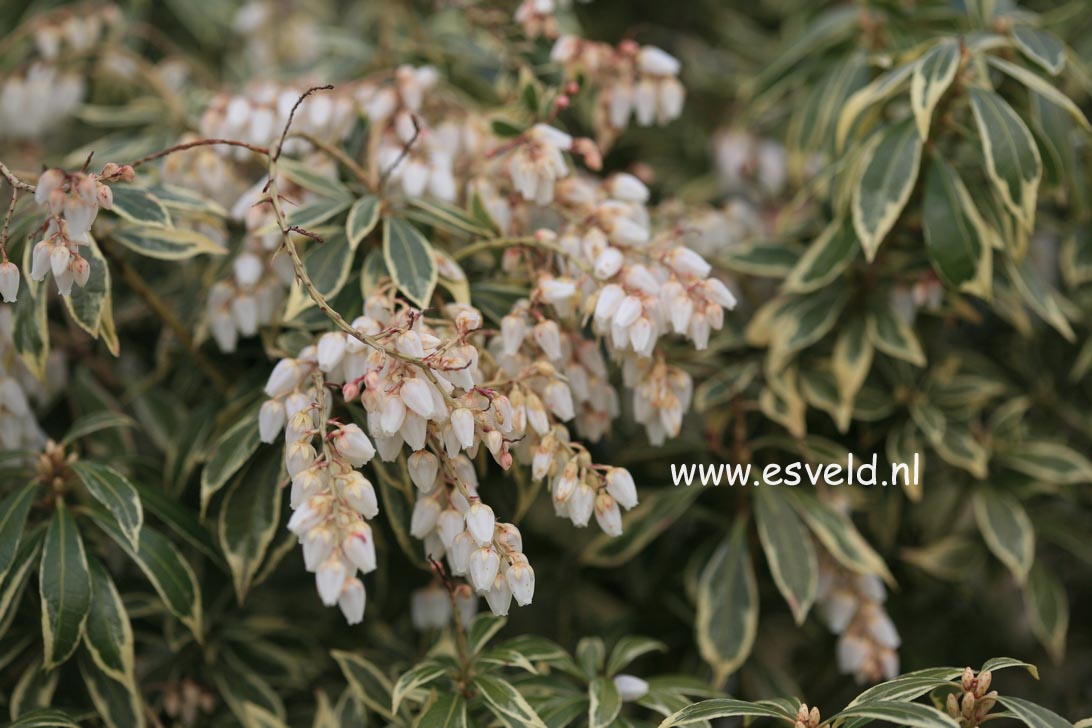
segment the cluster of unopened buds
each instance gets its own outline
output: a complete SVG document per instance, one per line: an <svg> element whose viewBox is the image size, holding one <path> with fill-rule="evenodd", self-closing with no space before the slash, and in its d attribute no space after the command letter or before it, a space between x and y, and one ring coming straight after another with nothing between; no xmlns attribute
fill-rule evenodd
<svg viewBox="0 0 1092 728"><path fill-rule="evenodd" d="M635 118L638 125L646 126L667 124L680 116L685 98L685 90L678 78L681 63L675 58L656 46L642 46L631 40L625 40L615 47L605 43L587 40L571 35L563 35L556 40L550 59L561 65L569 78L582 77L600 90L596 109L596 127L617 130L627 128L631 118Z"/></svg>
<svg viewBox="0 0 1092 728"><path fill-rule="evenodd" d="M821 722L821 715L819 709L816 707L809 708L806 703L801 703L798 709L794 724L794 728L818 728Z"/></svg>
<svg viewBox="0 0 1092 728"><path fill-rule="evenodd" d="M968 666L961 677L960 685L961 693L949 693L946 700L946 709L949 715L958 722L962 728L975 728L982 723L997 703L997 690L990 690L993 674L989 671L984 671L977 674Z"/></svg>
<svg viewBox="0 0 1092 728"><path fill-rule="evenodd" d="M49 217L42 227L45 236L33 247L30 277L36 281L43 281L51 271L61 295L70 295L73 285L83 287L87 282L91 271L89 262L80 255L80 246L90 245L90 231L100 208L111 209L113 197L108 183L118 181L131 181L136 177L133 167L108 163L99 175L85 172L67 173L59 169L47 169L39 178L34 193L36 202L49 211ZM15 302L18 293L20 278L19 269L4 254L4 261L0 265L0 294L5 302Z"/></svg>
<svg viewBox="0 0 1092 728"><path fill-rule="evenodd" d="M880 578L874 575L852 573L840 566L825 561L821 564L817 604L829 630L839 635L837 649L837 663L841 672L854 675L859 682L876 682L882 679L893 679L899 672L899 660L897 650L901 642L897 629L883 607L886 596L886 590Z"/></svg>

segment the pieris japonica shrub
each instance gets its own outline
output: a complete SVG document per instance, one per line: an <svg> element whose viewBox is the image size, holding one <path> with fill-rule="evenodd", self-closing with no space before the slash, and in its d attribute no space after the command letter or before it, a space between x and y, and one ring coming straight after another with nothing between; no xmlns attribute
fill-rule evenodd
<svg viewBox="0 0 1092 728"><path fill-rule="evenodd" d="M378 2L170 1L0 6L0 194L0 698L14 726L713 726L737 718L816 728L883 722L927 728L972 728L1001 716L1037 728L1061 728L1092 712L1088 633L1080 619L1089 602L1092 256L1087 176L1091 45L1083 2L959 0L653 4L551 0ZM747 483L681 481L672 474L693 465L754 467ZM825 468L879 462L875 480L840 486ZM775 485L769 465L806 474L799 486ZM879 482L895 463L913 464L898 482Z"/></svg>

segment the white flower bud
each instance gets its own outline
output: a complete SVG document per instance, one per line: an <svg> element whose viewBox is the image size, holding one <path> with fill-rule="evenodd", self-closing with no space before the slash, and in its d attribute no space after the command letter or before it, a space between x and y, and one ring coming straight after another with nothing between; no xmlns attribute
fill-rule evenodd
<svg viewBox="0 0 1092 728"><path fill-rule="evenodd" d="M420 450L409 456L407 463L410 476L413 483L423 494L431 493L435 488L437 475L439 468L439 460L434 454L425 450Z"/></svg>
<svg viewBox="0 0 1092 728"><path fill-rule="evenodd" d="M334 434L332 440L335 450L355 467L360 467L372 459L375 454L375 448L363 430L357 424L350 424L342 427Z"/></svg>
<svg viewBox="0 0 1092 728"><path fill-rule="evenodd" d="M311 467L315 462L317 458L317 453L308 441L301 440L290 444L286 448L285 453L286 467L290 476L294 477L299 473L304 470Z"/></svg>
<svg viewBox="0 0 1092 728"><path fill-rule="evenodd" d="M285 405L278 399L268 399L261 407L259 413L259 431L261 442L270 443L274 442L284 426L286 421Z"/></svg>
<svg viewBox="0 0 1092 728"><path fill-rule="evenodd" d="M609 470L606 475L606 490L619 505L628 511L638 504L637 490L633 478L626 468L614 467Z"/></svg>
<svg viewBox="0 0 1092 728"><path fill-rule="evenodd" d="M36 244L33 250L31 272L30 276L32 280L38 281L42 281L48 273L50 268L50 255L52 251L52 246L45 239Z"/></svg>
<svg viewBox="0 0 1092 728"><path fill-rule="evenodd" d="M427 384L422 378L404 379L399 395L408 409L426 419L433 414L433 400Z"/></svg>
<svg viewBox="0 0 1092 728"><path fill-rule="evenodd" d="M327 606L331 606L337 603L348 574L343 562L338 556L330 556L322 563L316 573L316 584L321 601Z"/></svg>
<svg viewBox="0 0 1092 728"><path fill-rule="evenodd" d="M332 552L337 545L335 538L335 533L332 529L319 526L306 531L302 539L302 543L305 566L306 570L310 572L316 571Z"/></svg>
<svg viewBox="0 0 1092 728"><path fill-rule="evenodd" d="M503 346L503 351L506 356L513 356L519 351L526 333L526 324L522 316L518 314L508 314L501 320L501 335Z"/></svg>
<svg viewBox="0 0 1092 728"><path fill-rule="evenodd" d="M624 261L624 257L622 253L619 249L608 246L601 251L595 260L594 267L594 273L596 277L601 280L605 280L614 276L622 268Z"/></svg>
<svg viewBox="0 0 1092 728"><path fill-rule="evenodd" d="M320 337L317 347L317 359L319 368L324 372L331 372L340 364L346 352L347 342L347 335L341 332L327 332Z"/></svg>
<svg viewBox="0 0 1092 728"><path fill-rule="evenodd" d="M564 382L558 381L552 381L546 388L544 395L544 400L546 404L555 415L563 421L567 421L573 418L575 414L574 407L569 387Z"/></svg>
<svg viewBox="0 0 1092 728"><path fill-rule="evenodd" d="M287 525L290 531L298 535L305 534L325 519L329 507L328 500L319 495L310 499L299 508L295 510Z"/></svg>
<svg viewBox="0 0 1092 728"><path fill-rule="evenodd" d="M608 493L601 493L596 497L595 508L595 516L600 527L605 534L615 537L621 535L623 528L621 513L618 505Z"/></svg>
<svg viewBox="0 0 1092 728"><path fill-rule="evenodd" d="M535 576L533 568L524 559L515 561L507 570L505 575L513 596L520 606L525 606L531 603L533 597L535 585Z"/></svg>
<svg viewBox="0 0 1092 728"><path fill-rule="evenodd" d="M373 486L359 471L350 471L335 477L334 482L341 492L342 496L353 510L370 520L378 514L378 500Z"/></svg>
<svg viewBox="0 0 1092 728"><path fill-rule="evenodd" d="M58 244L53 247L50 257L51 270L56 277L63 275L66 271L72 255L66 245L62 244Z"/></svg>
<svg viewBox="0 0 1092 728"><path fill-rule="evenodd" d="M448 554L450 566L453 574L458 576L466 574L469 568L471 555L477 548L473 538L468 531L462 531L454 538Z"/></svg>
<svg viewBox="0 0 1092 728"><path fill-rule="evenodd" d="M419 497L412 512L410 530L411 535L419 539L423 539L435 529L442 509L438 501L431 497Z"/></svg>
<svg viewBox="0 0 1092 728"><path fill-rule="evenodd" d="M533 336L536 342L550 360L558 360L561 356L561 346L560 331L556 322L549 319L545 319L536 325L533 330Z"/></svg>
<svg viewBox="0 0 1092 728"><path fill-rule="evenodd" d="M640 298L632 295L626 297L620 304L614 316L613 324L622 328L626 328L633 324L642 314L643 308Z"/></svg>
<svg viewBox="0 0 1092 728"><path fill-rule="evenodd" d="M493 547L485 547L474 550L470 556L468 570L471 584L477 592L485 591L491 588L499 572L499 556Z"/></svg>
<svg viewBox="0 0 1092 728"><path fill-rule="evenodd" d="M594 316L597 322L603 324L612 320L616 315L619 308L626 296L624 289L620 286L616 284L607 284L599 293L595 309Z"/></svg>
<svg viewBox="0 0 1092 728"><path fill-rule="evenodd" d="M596 495L594 490L582 482L576 488L569 499L568 506L568 516L575 527L586 527L593 515Z"/></svg>
<svg viewBox="0 0 1092 728"><path fill-rule="evenodd" d="M437 525L437 531L445 548L450 550L457 536L465 530L465 516L457 510L453 508L447 508L440 515Z"/></svg>
<svg viewBox="0 0 1092 728"><path fill-rule="evenodd" d="M504 575L498 573L494 580L493 585L489 590L485 592L485 598L493 614L499 616L505 616L508 614L513 594L511 590L508 582Z"/></svg>
<svg viewBox="0 0 1092 728"><path fill-rule="evenodd" d="M470 448L474 445L475 423L473 414L468 408L455 408L450 415L452 429L455 437L462 448Z"/></svg>
<svg viewBox="0 0 1092 728"><path fill-rule="evenodd" d="M375 570L377 562L376 551L371 529L366 523L360 523L342 543L342 550L355 567L365 574Z"/></svg>
<svg viewBox="0 0 1092 728"><path fill-rule="evenodd" d="M304 368L299 365L295 359L287 358L278 362L271 373L264 389L265 394L272 398L284 396L296 388L304 375Z"/></svg>
<svg viewBox="0 0 1092 728"><path fill-rule="evenodd" d="M646 185L639 179L633 175L626 173L616 173L605 184L608 194L614 199L622 201L643 204L649 200L649 191Z"/></svg>
<svg viewBox="0 0 1092 728"><path fill-rule="evenodd" d="M349 625L357 624L362 621L365 609L366 595L364 584L360 579L353 578L346 581L338 598L338 604Z"/></svg>
<svg viewBox="0 0 1092 728"><path fill-rule="evenodd" d="M0 264L0 295L4 302L15 302L20 284L20 272L17 266L8 260Z"/></svg>
<svg viewBox="0 0 1092 728"><path fill-rule="evenodd" d="M638 67L642 73L663 76L674 76L678 74L681 65L678 60L661 49L654 46L645 46L640 49L638 56Z"/></svg>
<svg viewBox="0 0 1092 728"><path fill-rule="evenodd" d="M495 524L495 516L491 507L479 501L473 503L469 508L466 514L466 523L467 529L479 546L486 546L492 542Z"/></svg>
<svg viewBox="0 0 1092 728"><path fill-rule="evenodd" d="M618 674L613 679L616 687L621 697L624 702L632 702L638 700L646 695L649 690L649 684L644 680L635 676L624 674Z"/></svg>
<svg viewBox="0 0 1092 728"><path fill-rule="evenodd" d="M48 169L41 174L37 182L35 192L35 202L40 206L44 207L48 205L50 197L54 190L60 189L65 182L65 176L63 171L59 169Z"/></svg>
<svg viewBox="0 0 1092 728"><path fill-rule="evenodd" d="M380 427L383 432L389 435L394 435L399 432L405 420L406 414L406 407L401 397L396 395L387 397L383 402L380 419Z"/></svg>

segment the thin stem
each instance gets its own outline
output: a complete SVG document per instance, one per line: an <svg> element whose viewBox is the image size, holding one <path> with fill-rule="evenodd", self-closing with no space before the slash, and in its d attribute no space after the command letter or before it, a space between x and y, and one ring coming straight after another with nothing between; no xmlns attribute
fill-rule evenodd
<svg viewBox="0 0 1092 728"><path fill-rule="evenodd" d="M227 394L230 384L213 363L206 358L196 346L187 328L177 317L172 310L151 288L141 275L104 240L101 248L104 256L110 260L120 272L122 277L134 291L171 330L195 363L209 379L221 394Z"/></svg>
<svg viewBox="0 0 1092 728"><path fill-rule="evenodd" d="M180 144L164 149L131 162L129 166L136 168L141 165L169 155L173 153L182 151L201 146L222 145L241 147L266 157L271 156L268 148L236 140L215 138L217 139L203 139Z"/></svg>
<svg viewBox="0 0 1092 728"><path fill-rule="evenodd" d="M18 197L18 188L13 187L11 199L4 221L2 231L0 231L0 254L4 263L8 262L8 253L6 247L10 226L12 220Z"/></svg>
<svg viewBox="0 0 1092 728"><path fill-rule="evenodd" d="M33 193L36 189L35 185L29 184L22 181L2 162L0 162L0 174L11 184L13 188Z"/></svg>
<svg viewBox="0 0 1092 728"><path fill-rule="evenodd" d="M281 155L284 143L286 139L294 119L294 115L301 104L311 95L319 91L331 90L335 87L331 85L311 87L301 95L296 101L291 110L278 143L270 160L275 163Z"/></svg>
<svg viewBox="0 0 1092 728"><path fill-rule="evenodd" d="M414 132L412 136L403 146L399 155L388 168L381 172L378 183L378 187L380 190L385 186L386 182L393 171L404 161L419 138L421 130L421 127L415 115L411 114L410 117L414 127Z"/></svg>

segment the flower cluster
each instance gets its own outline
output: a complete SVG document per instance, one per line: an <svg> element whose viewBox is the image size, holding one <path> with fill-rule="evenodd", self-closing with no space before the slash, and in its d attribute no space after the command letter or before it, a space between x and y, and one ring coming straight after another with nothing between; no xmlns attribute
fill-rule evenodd
<svg viewBox="0 0 1092 728"><path fill-rule="evenodd" d="M853 573L831 562L822 562L821 567L817 602L822 617L831 631L838 634L837 663L841 672L854 675L859 682L874 682L895 677L899 672L899 660L897 650L901 642L897 629L883 607L887 591L878 576Z"/></svg>
<svg viewBox="0 0 1092 728"><path fill-rule="evenodd" d="M606 138L627 127L633 117L639 126L664 125L680 116L685 98L685 90L678 78L681 63L675 58L656 46L642 46L628 39L616 46L564 34L556 40L550 58L563 67L568 78L582 78L599 89L594 121L602 136Z"/></svg>
<svg viewBox="0 0 1092 728"><path fill-rule="evenodd" d="M382 292L367 298L363 315L351 322L355 335L340 331L328 332L294 358L280 361L269 378L259 424L263 441L272 441L287 422L285 460L293 482L294 530L302 538L308 567L322 568L316 558L307 558L309 533L338 521L360 532L363 519L376 515L374 489L361 475L347 472L367 462L375 451L383 461L395 460L408 446L407 470L417 492L409 533L423 541L425 554L431 559L447 558L450 572L467 580L497 614L506 614L513 599L522 606L532 600L535 580L517 526L500 521L478 493L478 477L472 461L483 447L504 470L512 467L515 455L532 466L536 478L551 476L551 490L558 512L584 527L594 514L605 532L621 533L620 507L630 508L637 504L636 486L626 470L593 464L584 446L572 441L564 422L575 418L573 392L558 370L563 364L561 329L548 323L525 341L506 334L482 331L482 315L472 307L454 303L444 308L445 318L426 323L420 313ZM331 424L325 438L332 444L321 455L311 444L314 414L323 416L323 384L338 385L346 403L360 402L365 412L367 433L356 425ZM582 365L567 342L568 372L586 364L605 378L605 364L590 342L583 342ZM335 574L349 573L342 551L320 552ZM343 544L349 534L341 531L321 543ZM336 599L332 586L318 584L325 600ZM548 362L538 346L554 354L558 367ZM579 402L589 398L586 377Z"/></svg>
<svg viewBox="0 0 1092 728"><path fill-rule="evenodd" d="M20 139L38 139L56 128L73 114L82 102L86 92L86 80L80 72L61 63L83 57L101 46L108 31L120 23L121 14L117 6L107 5L99 7L90 6L77 11L65 9L42 17L35 24L31 33L38 56L28 61L22 70L0 80L0 135Z"/></svg>
<svg viewBox="0 0 1092 728"><path fill-rule="evenodd" d="M88 261L80 255L79 248L90 244L90 231L100 208L111 209L113 197L108 182L119 181L132 181L135 176L134 168L108 163L100 174L83 172L67 173L59 169L48 169L39 177L34 194L36 203L50 212L44 227L44 237L34 246L30 276L33 280L42 282L51 271L61 295L70 296L73 284L82 287L87 283L91 270ZM3 272L12 277L9 269ZM12 290L18 288L17 281Z"/></svg>
<svg viewBox="0 0 1092 728"><path fill-rule="evenodd" d="M267 147L277 142L293 109L306 87L297 85L284 86L271 82L261 82L248 89L245 93L234 95L219 93L206 108L200 120L199 131L204 137L238 140L257 146ZM353 98L347 93L318 94L293 117L293 129L297 132L336 141L348 133L356 116ZM285 140L285 153L296 154L310 150L310 144L300 136ZM243 147L216 147L222 155L234 154L240 161L249 158L253 153Z"/></svg>

